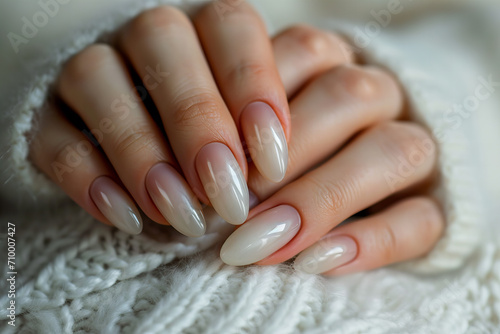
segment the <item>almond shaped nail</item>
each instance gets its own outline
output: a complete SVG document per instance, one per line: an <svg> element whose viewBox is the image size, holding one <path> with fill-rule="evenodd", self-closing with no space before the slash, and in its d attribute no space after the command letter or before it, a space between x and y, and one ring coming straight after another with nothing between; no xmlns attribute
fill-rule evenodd
<svg viewBox="0 0 500 334"><path fill-rule="evenodd" d="M197 171L206 193L213 207L220 216L229 223L236 225L242 224L246 219L248 215L249 205L249 193L245 178L231 150L225 145L221 143L215 142L205 145L200 151L196 159L196 163Z"/></svg>
<svg viewBox="0 0 500 334"><path fill-rule="evenodd" d="M296 209L287 205L281 205L263 212L245 223L228 237L221 249L220 255L223 262L230 265L238 266L252 264L269 256L287 244L299 231L301 222L300 216Z"/></svg>
<svg viewBox="0 0 500 334"><path fill-rule="evenodd" d="M141 232L143 226L140 214L134 203L126 192L115 182L110 177L103 176L96 179L92 184L90 188L90 196L103 215L115 226L119 229L127 233L135 235Z"/></svg>
<svg viewBox="0 0 500 334"><path fill-rule="evenodd" d="M280 182L284 177L286 172L288 160L288 149L285 135L281 123L272 108L267 104L263 102L253 102L246 107L241 115L241 125L243 134L251 157L255 165L261 174L268 179L274 182Z"/></svg>
<svg viewBox="0 0 500 334"><path fill-rule="evenodd" d="M337 236L329 237L327 236L305 250L298 256L294 262L294 267L301 271L312 274L317 274L326 272L339 267L352 261L357 255L358 251L356 242L351 238L347 236Z"/></svg>
<svg viewBox="0 0 500 334"><path fill-rule="evenodd" d="M146 187L153 201L158 209L169 223L179 232L190 237L198 237L204 235L206 227L201 205L185 180L173 167L166 163L158 163L150 169L146 178Z"/></svg>

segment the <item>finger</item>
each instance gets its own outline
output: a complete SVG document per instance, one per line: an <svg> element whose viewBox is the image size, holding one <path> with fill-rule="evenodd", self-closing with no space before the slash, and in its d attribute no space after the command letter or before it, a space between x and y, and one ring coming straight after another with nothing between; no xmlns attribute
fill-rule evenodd
<svg viewBox="0 0 500 334"><path fill-rule="evenodd" d="M243 265L260 261L259 264L273 264L285 261L312 244L345 219L383 199L424 179L431 174L435 159L435 146L429 135L423 129L410 123L387 122L367 130L326 163L283 188L251 211L248 221L228 238L221 251L221 258L228 264ZM282 214L282 208L287 208ZM266 240L271 237L276 240Z"/></svg>
<svg viewBox="0 0 500 334"><path fill-rule="evenodd" d="M242 2L222 18L216 6L212 4L207 5L196 15L194 22L208 60L222 95L237 125L240 125L249 153L256 167L263 176L274 182L279 182L284 176L288 159L286 138L290 136L290 118L287 97L274 61L272 46L264 25L260 17L248 3Z"/></svg>
<svg viewBox="0 0 500 334"><path fill-rule="evenodd" d="M54 109L44 111L38 123L37 131L30 148L30 158L37 167L54 181L67 194L79 205L101 222L112 225L130 234L139 234L142 229L142 219L133 201L128 194L118 183L112 169L108 164L98 149L59 112Z"/></svg>
<svg viewBox="0 0 500 334"><path fill-rule="evenodd" d="M152 97L157 107L173 151L189 184L197 196L206 203L210 202L216 210L225 220L234 224L240 224L246 219L248 212L248 191L245 179L247 168L245 156L235 124L218 90L206 61L195 31L189 19L180 11L171 7L163 6L142 13L125 28L121 35L121 44Z"/></svg>
<svg viewBox="0 0 500 334"><path fill-rule="evenodd" d="M279 73L287 94L289 98L296 94L306 83L311 81L319 75L337 66L352 63L354 60L352 47L339 36L331 32L319 29L306 25L297 25L287 29L275 36L272 40L275 61Z"/></svg>
<svg viewBox="0 0 500 334"><path fill-rule="evenodd" d="M425 255L432 249L444 231L444 218L437 204L429 198L421 197L415 197L398 202L380 213L336 228L316 243L302 252L295 260L294 267L302 271L313 274L325 273L327 275L337 275L369 270L412 259Z"/></svg>
<svg viewBox="0 0 500 334"><path fill-rule="evenodd" d="M375 68L348 65L334 68L326 72L305 87L291 102L292 124L294 130L289 145L289 165L286 176L281 183L277 185L267 180L251 167L249 171L249 188L261 199L265 199L284 185L294 180L305 172L325 159L341 147L354 135L362 130L380 122L395 118L402 112L403 97L400 87L394 78L385 71Z"/></svg>
<svg viewBox="0 0 500 334"><path fill-rule="evenodd" d="M155 122L142 103L140 94L146 95L144 89L136 91L124 62L120 55L111 46L95 44L84 50L67 63L60 77L58 88L61 96L81 117L103 149L106 155L120 179L137 203L150 218L160 223L166 224L167 220L181 233L191 236L199 236L205 233L205 225L200 204L182 177L175 169L175 161L170 152L165 139Z"/></svg>

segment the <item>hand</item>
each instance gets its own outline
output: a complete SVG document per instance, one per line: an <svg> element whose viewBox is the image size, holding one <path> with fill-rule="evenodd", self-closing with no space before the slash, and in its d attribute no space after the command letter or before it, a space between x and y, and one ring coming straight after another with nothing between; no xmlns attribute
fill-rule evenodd
<svg viewBox="0 0 500 334"><path fill-rule="evenodd" d="M422 256L432 249L444 229L444 220L438 206L431 198L417 195L416 186L423 184L431 178L436 158L436 149L430 135L419 125L394 120L403 116L403 95L395 79L383 69L350 64L342 50L348 51L346 45L337 38L326 38L324 33L302 27L296 29L303 36L287 43L274 43L276 61L289 97L293 131L289 144L289 160L287 174L278 185L268 182L250 168L249 187L263 202L250 211L249 219L228 238L221 249L221 259L229 265L245 265L253 263L268 265L286 261L301 252L295 261L295 267L308 273L342 274L371 269ZM339 226L343 221L357 213L371 207L372 214L350 223ZM381 211L372 206L377 204L384 206Z"/></svg>
<svg viewBox="0 0 500 334"><path fill-rule="evenodd" d="M116 47L103 44L91 45L69 60L63 69L55 88L63 107L46 110L41 114L30 150L30 158L36 166L53 180L78 204L99 220L133 234L141 233L142 223L136 204L153 220L161 224L171 223L179 232L189 236L199 236L205 233L205 223L198 198L205 203L210 203L225 220L233 224L241 224L247 219L249 196L246 182L247 164L240 136L245 139L255 165L263 176L273 181L280 181L284 176L288 159L286 139L290 132L288 101L274 62L272 46L261 19L251 7L243 2L221 20L211 3L202 9L191 22L185 14L172 7L159 7L140 14L119 32ZM272 133L272 139L262 143L260 133Z"/></svg>

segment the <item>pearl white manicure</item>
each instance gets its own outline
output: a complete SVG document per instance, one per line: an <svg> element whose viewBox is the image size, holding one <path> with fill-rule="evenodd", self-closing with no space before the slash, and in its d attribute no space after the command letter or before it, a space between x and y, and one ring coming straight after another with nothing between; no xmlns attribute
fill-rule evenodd
<svg viewBox="0 0 500 334"><path fill-rule="evenodd" d="M90 188L90 196L103 215L114 225L121 230L127 233L135 235L141 233L143 225L140 214L134 203L123 189L110 178L105 176L101 176L94 181Z"/></svg>
<svg viewBox="0 0 500 334"><path fill-rule="evenodd" d="M245 179L241 170L234 156L229 148L221 143L215 142L205 145L200 151L196 159L196 165L197 171L206 193L212 205L219 215L229 223L236 225L242 224L247 219L249 208L249 193Z"/></svg>
<svg viewBox="0 0 500 334"><path fill-rule="evenodd" d="M300 216L296 209L287 205L282 205L263 212L258 215L247 222L230 235L222 247L220 254L222 260L227 264L237 266L252 264L269 256L287 244L299 231L301 222Z"/></svg>
<svg viewBox="0 0 500 334"><path fill-rule="evenodd" d="M243 134L250 154L255 165L261 174L268 179L274 182L280 182L284 177L286 172L288 160L288 148L284 132L281 124L273 109L267 104L263 102L253 102L246 107L242 113L240 120Z"/></svg>
<svg viewBox="0 0 500 334"><path fill-rule="evenodd" d="M305 250L295 259L294 266L297 269L306 273L315 274L323 273L339 267L352 261L357 255L358 251L356 242L351 238L347 236L327 236Z"/></svg>
<svg viewBox="0 0 500 334"><path fill-rule="evenodd" d="M198 237L203 235L206 230L206 226L201 206L198 200L183 177L171 166L166 163L158 163L150 169L146 178L146 187L153 201L158 209L169 223L178 231L183 234L190 237Z"/></svg>

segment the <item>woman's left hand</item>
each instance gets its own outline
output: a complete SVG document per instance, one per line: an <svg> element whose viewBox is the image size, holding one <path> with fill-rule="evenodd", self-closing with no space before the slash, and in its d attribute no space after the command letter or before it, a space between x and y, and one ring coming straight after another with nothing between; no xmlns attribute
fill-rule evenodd
<svg viewBox="0 0 500 334"><path fill-rule="evenodd" d="M395 120L402 117L403 95L396 80L383 69L349 64L347 44L338 37L313 28L298 26L285 31L273 41L276 62L290 100L293 131L289 145L288 170L283 181L277 184L264 180L254 167L250 168L249 187L263 202L251 211L247 221L227 239L221 250L221 260L232 265L245 265L253 263L268 265L286 261L301 252L295 261L295 267L309 273L342 274L371 269L422 256L431 250L443 232L444 219L438 206L430 197L416 195L415 187L429 181L433 173L436 159L436 148L430 134L419 125ZM337 226L349 217L382 201L390 203L382 210L351 223Z"/></svg>

